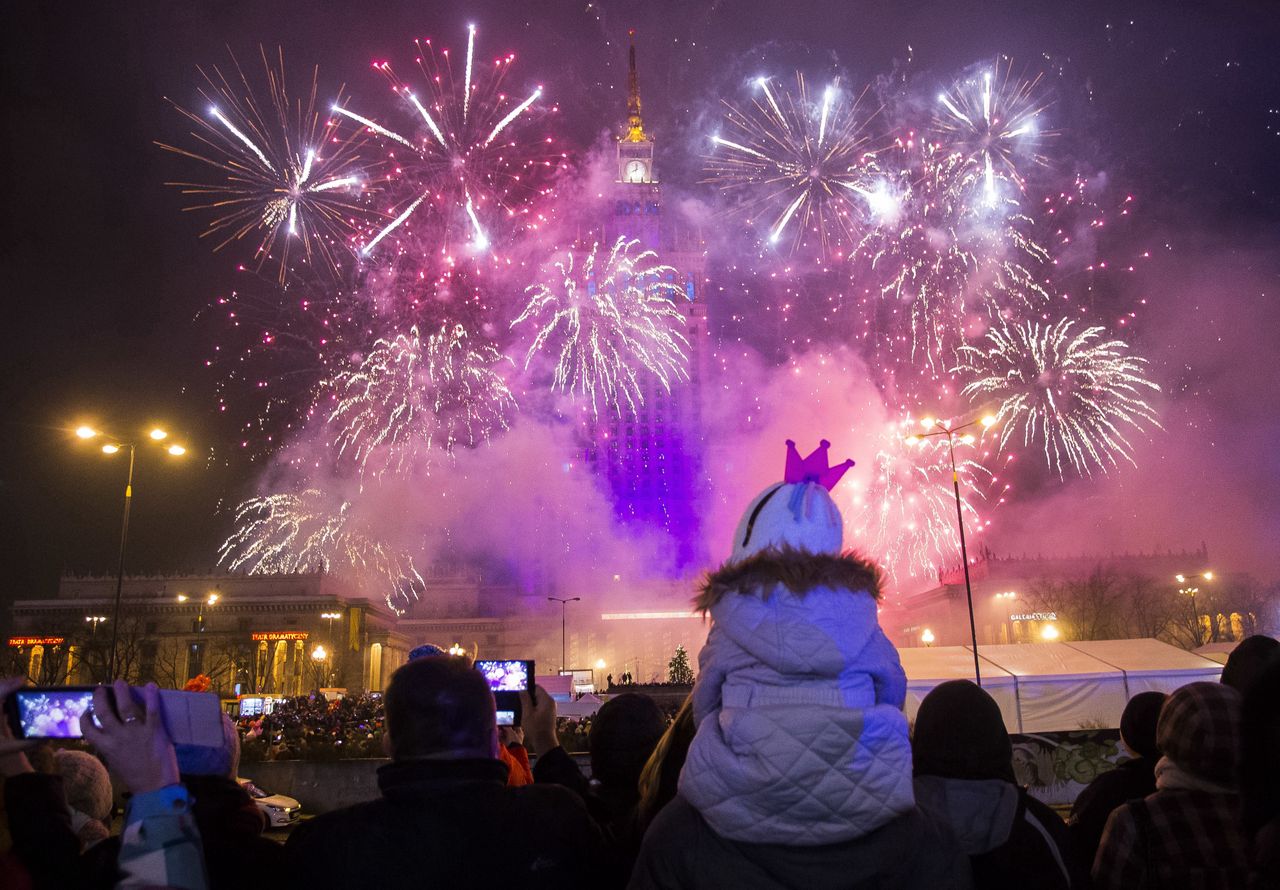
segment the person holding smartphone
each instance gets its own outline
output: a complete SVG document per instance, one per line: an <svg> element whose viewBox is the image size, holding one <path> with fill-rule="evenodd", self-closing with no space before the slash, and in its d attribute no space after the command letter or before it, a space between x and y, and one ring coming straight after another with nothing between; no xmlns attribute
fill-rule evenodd
<svg viewBox="0 0 1280 890"><path fill-rule="evenodd" d="M127 807L115 887L163 886L183 890L207 890L200 837L191 814L191 799L179 781L177 755L163 723L159 691L153 683L141 690L141 701L127 684L119 680L111 686L99 687L93 692L91 718L82 724L83 735L111 765L116 775L132 793ZM93 877L79 855L79 840L73 832L59 776L35 773L24 754L35 742L15 739L7 722L0 723L0 772L5 778L5 806L14 847L0 867L0 886L17 886L24 877L34 887L74 888L87 885ZM8 700L25 682L18 677L0 680L0 700Z"/></svg>

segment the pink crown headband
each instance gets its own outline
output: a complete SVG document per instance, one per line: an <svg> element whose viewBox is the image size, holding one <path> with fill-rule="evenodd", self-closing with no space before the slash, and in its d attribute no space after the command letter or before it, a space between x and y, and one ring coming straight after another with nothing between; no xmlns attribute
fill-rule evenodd
<svg viewBox="0 0 1280 890"><path fill-rule="evenodd" d="M824 439L815 450L802 459L793 440L786 440L787 451L784 476L784 484L815 483L821 485L830 492L847 471L855 465L855 461L849 459L835 466L829 466L829 454L830 442Z"/></svg>

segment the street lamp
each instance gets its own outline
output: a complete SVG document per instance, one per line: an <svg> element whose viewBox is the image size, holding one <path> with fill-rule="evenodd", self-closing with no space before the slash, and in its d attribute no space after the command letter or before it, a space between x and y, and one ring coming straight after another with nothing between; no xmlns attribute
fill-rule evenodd
<svg viewBox="0 0 1280 890"><path fill-rule="evenodd" d="M112 618L112 638L108 677L115 678L117 662L118 635L124 568L132 494L132 486L137 444L111 437L112 441L105 443L101 449L104 454L111 456L127 448L129 455L128 471L124 495L120 545L119 549L117 579ZM82 440L90 440L106 434L89 425L81 425L75 429L75 435ZM168 437L168 433L160 428L153 428L148 435L156 443ZM172 456L177 457L185 453L185 449L174 442L166 450Z"/></svg>
<svg viewBox="0 0 1280 890"><path fill-rule="evenodd" d="M465 648L459 643L455 643L450 646L448 650L448 654L454 657L463 657L466 653Z"/></svg>
<svg viewBox="0 0 1280 890"><path fill-rule="evenodd" d="M921 634L920 638L926 647L931 646L935 641L935 635L929 628L925 628Z"/></svg>
<svg viewBox="0 0 1280 890"><path fill-rule="evenodd" d="M946 436L952 473L960 544L966 591L966 595L975 669L975 680L980 687L981 681L971 583L958 478L954 454L954 436L957 432L979 424L987 429L996 423L996 419L990 415L983 418L953 427L947 425L944 421L927 418L922 421L922 425L930 431L909 437L908 442L921 442L925 439L940 436ZM962 443L967 444L974 442L973 435L967 434L960 438Z"/></svg>
<svg viewBox="0 0 1280 890"><path fill-rule="evenodd" d="M99 624L108 620L106 616L94 615L89 616L85 616L85 621L91 624L91 637L96 635L96 630Z"/></svg>
<svg viewBox="0 0 1280 890"><path fill-rule="evenodd" d="M1201 628L1196 600L1196 596L1199 592L1199 588L1188 584L1189 575L1185 573L1177 573L1174 577L1176 582L1180 585L1187 585L1179 588L1178 593L1190 596L1192 609L1194 633L1193 642L1197 645L1202 645L1200 633ZM1199 576L1206 581L1214 581L1214 573L1210 571L1205 571Z"/></svg>
<svg viewBox="0 0 1280 890"><path fill-rule="evenodd" d="M580 601L582 597L561 598L548 596L546 600L560 603L562 607L562 656L560 666L561 671L566 670L566 613L567 603L572 602Z"/></svg>
<svg viewBox="0 0 1280 890"><path fill-rule="evenodd" d="M1059 639L1060 633L1056 626L1052 622L1044 626L1041 630L1041 636L1044 641L1051 642Z"/></svg>
<svg viewBox="0 0 1280 890"><path fill-rule="evenodd" d="M217 592L212 592L198 601L198 610L197 623L199 628L197 632L204 633L204 616L203 612L206 605L213 606L219 601L220 596ZM176 601L180 604L185 604L192 599L185 594L179 593L176 597Z"/></svg>

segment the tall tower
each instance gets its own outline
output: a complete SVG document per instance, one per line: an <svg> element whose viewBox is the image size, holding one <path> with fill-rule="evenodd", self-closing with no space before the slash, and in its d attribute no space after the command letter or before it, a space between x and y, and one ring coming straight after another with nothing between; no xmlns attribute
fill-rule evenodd
<svg viewBox="0 0 1280 890"><path fill-rule="evenodd" d="M604 242L610 245L620 237L639 240L643 247L655 251L660 262L675 267L672 280L680 284L683 297L677 306L686 321L683 333L689 344L689 381L674 381L670 393L651 375L646 378L643 403L634 414L602 418L588 449L587 458L609 481L616 514L622 522L660 528L670 536L679 562L686 566L701 560L703 548L699 526L703 442L700 393L708 354L706 308L702 301L705 278L705 250L699 231L665 212L655 162L655 138L644 127L633 29L630 31L626 127L617 142L617 177L605 209Z"/></svg>

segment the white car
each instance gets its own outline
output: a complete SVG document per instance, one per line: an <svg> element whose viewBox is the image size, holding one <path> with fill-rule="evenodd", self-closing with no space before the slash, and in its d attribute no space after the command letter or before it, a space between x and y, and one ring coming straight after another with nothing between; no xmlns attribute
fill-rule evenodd
<svg viewBox="0 0 1280 890"><path fill-rule="evenodd" d="M237 782L246 790L266 819L268 828L278 828L290 826L299 819L301 810L299 802L288 796L267 793L254 784L251 780L237 777Z"/></svg>

